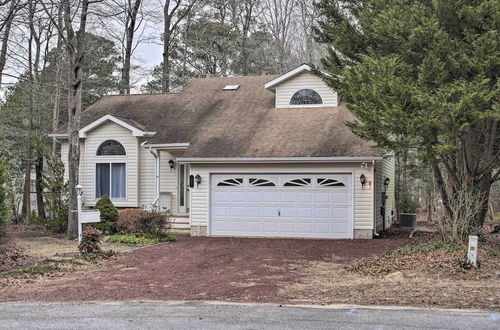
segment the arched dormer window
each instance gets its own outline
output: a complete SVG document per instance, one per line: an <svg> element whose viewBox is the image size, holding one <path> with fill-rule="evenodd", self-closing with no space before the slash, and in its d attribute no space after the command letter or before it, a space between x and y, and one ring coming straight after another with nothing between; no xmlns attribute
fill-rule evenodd
<svg viewBox="0 0 500 330"><path fill-rule="evenodd" d="M298 91L292 96L292 97L290 101L290 105L321 105L323 102L321 96L315 91L311 89L302 89Z"/></svg>
<svg viewBox="0 0 500 330"><path fill-rule="evenodd" d="M115 140L106 140L99 146L97 152L97 156L109 156L126 155L125 149L122 144Z"/></svg>

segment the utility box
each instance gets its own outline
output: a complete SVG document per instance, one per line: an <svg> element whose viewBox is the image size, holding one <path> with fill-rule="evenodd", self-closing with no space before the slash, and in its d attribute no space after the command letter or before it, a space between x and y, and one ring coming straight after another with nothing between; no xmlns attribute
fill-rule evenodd
<svg viewBox="0 0 500 330"><path fill-rule="evenodd" d="M416 226L416 219L417 215L413 213L400 213L399 216L399 226L402 228L415 228Z"/></svg>
<svg viewBox="0 0 500 330"><path fill-rule="evenodd" d="M478 236L471 235L470 237L469 235L468 255L468 259L469 263L475 267L477 267L477 263L478 245Z"/></svg>

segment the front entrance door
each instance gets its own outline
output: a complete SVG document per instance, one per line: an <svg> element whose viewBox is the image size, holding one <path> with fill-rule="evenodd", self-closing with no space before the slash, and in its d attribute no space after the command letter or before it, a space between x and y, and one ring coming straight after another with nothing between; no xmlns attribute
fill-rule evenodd
<svg viewBox="0 0 500 330"><path fill-rule="evenodd" d="M188 189L189 189L188 182L188 166L185 164L180 164L178 167L178 214L186 214L189 212Z"/></svg>

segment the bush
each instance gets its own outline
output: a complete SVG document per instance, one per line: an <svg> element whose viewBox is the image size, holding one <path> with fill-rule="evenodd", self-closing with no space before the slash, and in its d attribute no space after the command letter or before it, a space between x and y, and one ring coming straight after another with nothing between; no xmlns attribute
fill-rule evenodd
<svg viewBox="0 0 500 330"><path fill-rule="evenodd" d="M118 223L118 228L122 233L137 234L148 235L156 237L161 237L167 235L169 232L170 227L169 214L156 211L148 211L127 209L120 212Z"/></svg>
<svg viewBox="0 0 500 330"><path fill-rule="evenodd" d="M118 211L112 202L108 195L103 195L98 201L95 205L94 209L98 209L101 213L101 221L106 222L116 222L118 219Z"/></svg>
<svg viewBox="0 0 500 330"><path fill-rule="evenodd" d="M100 250L90 253L82 254L80 258L86 261L93 262L104 259L108 259L112 257L117 255L117 252L116 252L112 250L107 250L105 251Z"/></svg>
<svg viewBox="0 0 500 330"><path fill-rule="evenodd" d="M83 254L89 253L93 253L100 250L100 239L102 236L102 231L99 230L95 228L85 228L83 232L81 244L80 242L79 247L79 251Z"/></svg>
<svg viewBox="0 0 500 330"><path fill-rule="evenodd" d="M66 232L67 228L68 216L68 208L67 206L56 209L53 214L54 218L54 219L48 222L48 226L49 230L50 230L57 233L62 233Z"/></svg>
<svg viewBox="0 0 500 330"><path fill-rule="evenodd" d="M401 212L404 213L417 213L418 209L420 208L420 204L418 201L411 193L405 191L400 193L400 204Z"/></svg>
<svg viewBox="0 0 500 330"><path fill-rule="evenodd" d="M52 231L58 233L66 232L68 219L68 184L64 178L64 164L59 156L52 154L52 151L45 148L41 149L47 165L42 175L42 187L44 191L44 198L45 212L48 218L47 227Z"/></svg>
<svg viewBox="0 0 500 330"><path fill-rule="evenodd" d="M91 226L101 230L106 234L113 234L117 232L118 211L112 202L108 195L103 195L96 204L94 208L99 210L101 213L101 222Z"/></svg>
<svg viewBox="0 0 500 330"><path fill-rule="evenodd" d="M168 234L161 236L142 235L132 234L121 234L117 235L113 235L106 237L106 242L113 243L127 244L136 245L150 245L167 242L176 240L176 236L173 234Z"/></svg>
<svg viewBox="0 0 500 330"><path fill-rule="evenodd" d="M146 211L139 209L132 208L128 209L120 210L118 214L118 218L117 227L119 232L124 233L133 233L137 232L137 222L142 218L146 216Z"/></svg>
<svg viewBox="0 0 500 330"><path fill-rule="evenodd" d="M384 254L385 257L394 257L414 254L433 251L437 250L441 250L445 252L452 252L459 251L464 248L454 242L442 241L432 241L428 242L414 245L409 245L389 251Z"/></svg>

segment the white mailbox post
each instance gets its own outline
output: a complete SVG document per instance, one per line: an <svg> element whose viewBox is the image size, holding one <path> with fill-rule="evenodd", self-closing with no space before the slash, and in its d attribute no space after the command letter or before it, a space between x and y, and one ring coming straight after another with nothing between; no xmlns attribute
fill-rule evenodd
<svg viewBox="0 0 500 330"><path fill-rule="evenodd" d="M80 184L75 187L77 193L77 197L78 227L78 238L79 244L81 243L83 230L82 225L85 223L94 223L101 222L100 211L86 211L82 210L82 198L83 188Z"/></svg>

